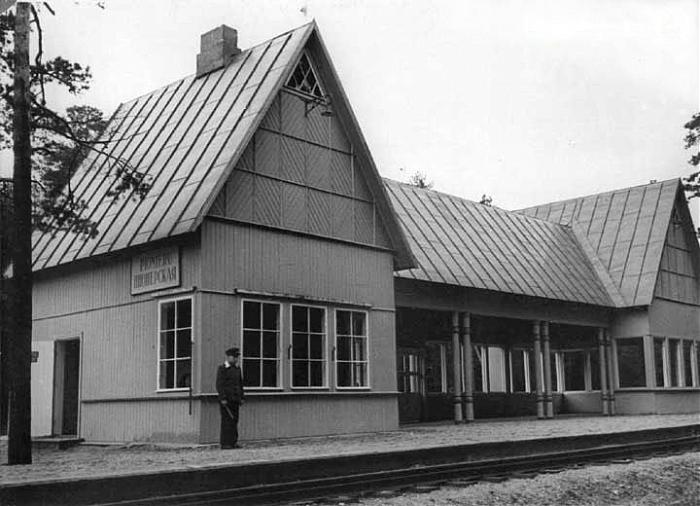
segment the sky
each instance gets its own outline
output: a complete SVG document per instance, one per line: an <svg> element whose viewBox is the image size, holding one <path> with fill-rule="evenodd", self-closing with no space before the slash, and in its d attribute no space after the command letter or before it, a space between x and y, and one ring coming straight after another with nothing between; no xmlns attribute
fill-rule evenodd
<svg viewBox="0 0 700 506"><path fill-rule="evenodd" d="M239 46L244 49L315 18L381 175L404 181L417 170L426 174L436 189L474 200L489 194L496 206L511 209L689 174L689 152L683 149L684 125L700 109L699 0L267 0L104 0L104 9L91 0L53 1L54 16L42 9L45 52L90 65L94 77L91 89L80 98L54 92L48 99L57 108L84 102L110 113L121 103L193 73L201 34L223 23L238 29ZM12 160L2 156L0 162L6 175Z"/></svg>

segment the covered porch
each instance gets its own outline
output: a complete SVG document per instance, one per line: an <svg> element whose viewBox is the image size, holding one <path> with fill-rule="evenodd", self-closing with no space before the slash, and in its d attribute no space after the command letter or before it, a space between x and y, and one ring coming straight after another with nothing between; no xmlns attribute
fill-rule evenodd
<svg viewBox="0 0 700 506"><path fill-rule="evenodd" d="M614 408L612 351L606 312L503 294L481 293L476 298L472 290L434 286L397 279L396 336L400 423L409 423L448 420L468 422L478 418L533 416L544 419L560 414L586 413L613 414Z"/></svg>

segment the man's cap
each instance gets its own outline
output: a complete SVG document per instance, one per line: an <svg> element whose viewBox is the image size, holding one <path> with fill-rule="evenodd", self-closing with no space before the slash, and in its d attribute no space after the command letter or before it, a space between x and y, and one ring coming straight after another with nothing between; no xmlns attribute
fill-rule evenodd
<svg viewBox="0 0 700 506"><path fill-rule="evenodd" d="M240 355L240 351L239 348L235 347L234 347L226 350L226 355L229 356L237 357Z"/></svg>

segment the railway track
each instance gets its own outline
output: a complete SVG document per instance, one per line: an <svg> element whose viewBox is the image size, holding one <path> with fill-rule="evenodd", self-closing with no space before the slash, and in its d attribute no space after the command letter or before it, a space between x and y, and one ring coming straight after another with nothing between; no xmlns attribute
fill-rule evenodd
<svg viewBox="0 0 700 506"><path fill-rule="evenodd" d="M569 469L591 465L622 464L653 457L682 453L700 448L700 433L690 435L639 442L612 444L585 449L538 453L522 456L423 465L418 463L405 468L309 479L270 484L241 487L205 492L165 496L129 501L105 503L111 505L201 505L304 504L321 500L332 502L346 502L365 496L391 496L406 492L430 491L440 486L467 486L480 482L499 482L514 478L530 478L542 473L556 473Z"/></svg>

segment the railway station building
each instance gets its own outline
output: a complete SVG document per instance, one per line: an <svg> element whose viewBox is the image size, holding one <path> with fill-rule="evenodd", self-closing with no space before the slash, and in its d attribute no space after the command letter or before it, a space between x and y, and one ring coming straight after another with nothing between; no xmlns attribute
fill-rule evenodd
<svg viewBox="0 0 700 506"><path fill-rule="evenodd" d="M111 157L91 153L76 172L71 188L84 203L83 217L98 224L94 238L63 230L34 233L35 276L32 381L32 430L34 436L72 434L91 441L217 441L220 424L214 377L227 347L241 348L247 402L241 411L241 437L251 439L389 430L407 422L529 415L700 412L700 312L698 304L698 244L680 180L670 180L512 212L381 178L315 23L308 24L246 50L239 50L236 31L224 25L203 35L195 74L119 106L104 133ZM151 186L145 198L114 197L108 163L116 158L145 173Z"/></svg>

